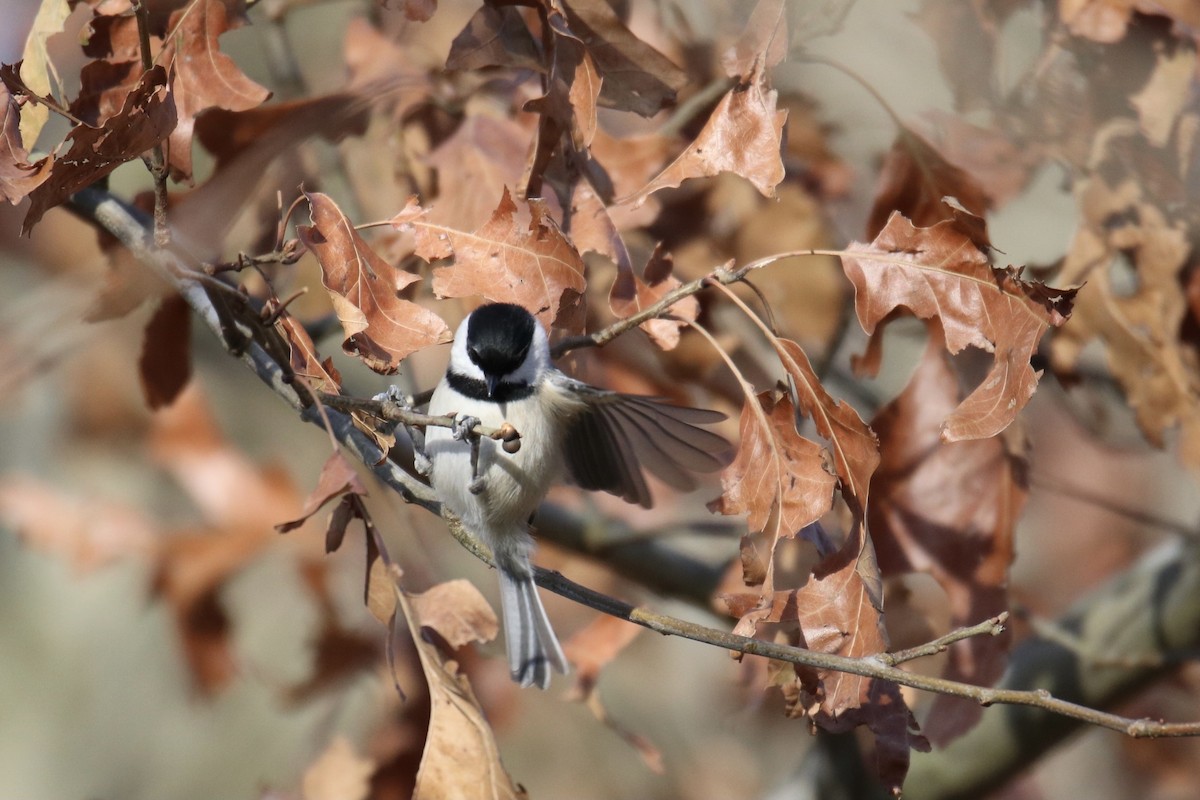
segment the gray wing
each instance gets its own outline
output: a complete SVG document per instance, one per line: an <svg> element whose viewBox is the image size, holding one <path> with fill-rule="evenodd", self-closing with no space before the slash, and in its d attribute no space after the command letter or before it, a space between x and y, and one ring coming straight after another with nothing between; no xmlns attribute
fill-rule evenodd
<svg viewBox="0 0 1200 800"><path fill-rule="evenodd" d="M623 394L602 390L569 378L556 376L556 383L584 402L584 409L577 413L569 425L564 441L565 460L574 482L583 488L606 491L647 508L652 505L652 499L641 470L645 468L669 485L683 492L696 488L695 472L715 472L727 465L732 457L732 447L722 436L697 426L717 423L725 419L725 415L715 411L673 405L660 398Z"/></svg>

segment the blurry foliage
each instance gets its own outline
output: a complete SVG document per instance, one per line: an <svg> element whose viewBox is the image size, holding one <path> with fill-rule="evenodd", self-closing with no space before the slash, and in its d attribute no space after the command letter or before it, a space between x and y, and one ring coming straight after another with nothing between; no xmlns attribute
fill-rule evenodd
<svg viewBox="0 0 1200 800"><path fill-rule="evenodd" d="M228 314L228 330L259 326L261 342L305 391L369 395L368 367L417 394L437 377L419 351L449 340L451 325L481 299L524 303L561 343L657 307L660 313L606 348L574 351L569 362L594 383L725 408L740 448L709 508L746 524L741 540L716 542L727 576L712 602L738 634L861 658L923 640L1007 611L1016 525L1030 491L1031 463L1021 416L1047 370L1084 396L1117 394L1146 440L1200 469L1200 278L1195 249L1200 227L1199 17L1193 2L925 0L913 18L933 43L954 107L904 122L878 94L896 129L877 169L838 158L837 110L772 77L838 31L853 3L682 4L596 0L358 3L343 33L341 66L321 65L320 92L290 36L306 2L217 0L43 0L21 62L0 67L0 194L22 209L21 234L44 225L80 238L87 229L53 212L84 186L128 187L117 168L145 157L160 181L124 199L149 211ZM492 729L520 725L522 700L473 649L497 633L488 603L429 549L439 523L416 511L387 511L341 454L329 458L308 501L289 474L251 459L216 424L193 369L186 304L102 234L93 255L111 266L89 289L88 320L135 320L145 331L132 350L149 415L92 367L74 379L96 389L73 423L80 443L132 432L152 462L172 476L195 520L184 524L16 472L0 477L0 517L29 547L56 555L81 574L132 558L147 564L152 601L168 609L198 702L213 702L241 676L229 588L270 553L287 551L316 614L308 676L278 694L300 708L339 694L384 663L404 697L356 744L325 730L308 763L264 798L526 797L505 769ZM888 681L745 659L742 689L687 684L695 704L716 694L757 699L833 734L863 728L875 774L886 788L902 787L911 752L950 742L977 721L979 706L942 696L914 716L911 695ZM1018 199L1045 165L1061 165L1080 223L1057 263L1012 267L984 221ZM673 772L656 745L600 702L599 676L636 646L636 629L601 615L582 626L565 648L577 670L572 693L655 770ZM905 390L886 404L863 379L887 362L883 331L917 319L929 343ZM366 528L366 603L393 635L371 634L345 611L333 552L360 523ZM957 641L944 660L913 667L988 686L1004 671L1008 636ZM1195 760L1139 742L1135 762L1154 780L1196 788ZM695 519L696 498L669 496L650 514L596 498L592 508L652 529L671 516ZM44 332L2 343L7 362L50 366L68 350ZM223 51L223 36L254 19L269 81ZM587 560L552 552L558 567L622 595L637 589ZM1041 35L1013 75L1011 20L1035 18ZM869 337L852 376L843 369L854 318ZM14 395L39 379L38 367L12 367L5 387ZM47 109L70 122L62 142L47 146ZM385 447L395 443L369 413L354 418ZM874 181L869 204L848 204L856 178ZM920 604L920 573L936 581L939 601ZM71 306L47 304L36 312L74 322ZM850 228L867 240L829 249ZM435 585L418 595L401 587L413 579ZM707 289L743 267L745 280ZM55 35L71 19L80 41ZM4 242L19 247L15 215ZM671 785L706 796L681 776Z"/></svg>

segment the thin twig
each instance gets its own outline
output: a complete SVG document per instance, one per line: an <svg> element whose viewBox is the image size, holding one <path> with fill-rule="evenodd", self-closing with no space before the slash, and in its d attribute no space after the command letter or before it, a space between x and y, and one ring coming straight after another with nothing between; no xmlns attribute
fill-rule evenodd
<svg viewBox="0 0 1200 800"><path fill-rule="evenodd" d="M952 680L911 673L886 663L885 654L856 658L821 652L751 638L680 619L639 606L635 606L576 583L555 571L535 567L535 581L539 586L578 603L665 635L679 636L744 654L760 656L797 665L888 681L920 690L974 700L984 707L996 704L1028 706L1038 708L1137 738L1162 738L1200 735L1200 723L1167 723L1160 720L1124 717L1056 698L1044 690L1025 691L987 688ZM494 567L494 562L486 546L471 534L450 511L443 509L442 515L455 539L477 558Z"/></svg>
<svg viewBox="0 0 1200 800"><path fill-rule="evenodd" d="M149 168L154 184L154 242L160 249L170 245L170 233L167 221L167 181L168 173L162 143L158 142L150 150ZM154 67L154 57L151 49L150 36L149 11L144 0L134 0L133 7L137 22L141 59L143 72L147 72Z"/></svg>
<svg viewBox="0 0 1200 800"><path fill-rule="evenodd" d="M883 663L893 666L909 661L942 653L955 643L968 638L986 635L997 636L1004 632L1006 622L1009 615L1007 611L972 626L960 628L923 645L877 656Z"/></svg>
<svg viewBox="0 0 1200 800"><path fill-rule="evenodd" d="M416 427L443 427L452 429L456 428L456 415L435 416L414 411L390 400L372 400L342 395L322 393L317 396L326 405L347 412L364 412L388 421ZM519 441L520 435L512 425L506 423L497 428L492 428L478 423L469 430L472 435L500 441L511 442Z"/></svg>

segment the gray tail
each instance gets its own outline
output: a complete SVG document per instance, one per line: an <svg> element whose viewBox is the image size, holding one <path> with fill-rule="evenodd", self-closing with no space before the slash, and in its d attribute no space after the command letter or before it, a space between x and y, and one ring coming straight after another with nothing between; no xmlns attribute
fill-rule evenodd
<svg viewBox="0 0 1200 800"><path fill-rule="evenodd" d="M568 671L566 659L544 609L531 576L516 575L503 567L499 569L501 597L508 659L513 679L524 687L536 685L543 690L549 687L552 669L564 674Z"/></svg>

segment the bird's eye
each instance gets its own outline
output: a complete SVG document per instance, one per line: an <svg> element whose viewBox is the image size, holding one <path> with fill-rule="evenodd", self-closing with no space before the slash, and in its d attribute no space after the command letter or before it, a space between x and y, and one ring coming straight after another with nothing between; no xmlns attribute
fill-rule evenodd
<svg viewBox="0 0 1200 800"><path fill-rule="evenodd" d="M467 348L467 353L472 362L478 362L479 357L479 353L478 348L473 345L469 345Z"/></svg>

